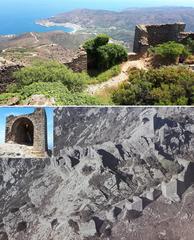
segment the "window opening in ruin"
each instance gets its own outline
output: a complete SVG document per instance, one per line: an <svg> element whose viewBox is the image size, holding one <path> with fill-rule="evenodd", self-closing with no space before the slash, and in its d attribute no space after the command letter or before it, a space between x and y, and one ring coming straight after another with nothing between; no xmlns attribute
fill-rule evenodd
<svg viewBox="0 0 194 240"><path fill-rule="evenodd" d="M17 120L16 121L12 128L13 139L15 143L23 145L33 146L34 140L34 127L32 121L27 118L21 118Z"/></svg>

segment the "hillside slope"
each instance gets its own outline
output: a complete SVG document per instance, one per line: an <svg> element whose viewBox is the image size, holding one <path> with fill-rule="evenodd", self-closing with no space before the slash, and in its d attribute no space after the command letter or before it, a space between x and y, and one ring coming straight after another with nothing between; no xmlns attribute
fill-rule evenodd
<svg viewBox="0 0 194 240"><path fill-rule="evenodd" d="M65 13L62 13L50 18L46 19L48 22L52 22L58 24L71 23L79 25L83 28L80 32L102 32L107 33L115 39L124 41L130 48L132 47L134 34L135 25L140 24L157 24L164 23L185 22L187 25L187 31L194 31L194 8L182 7L162 7L160 8L151 8L129 9L119 12L99 10L80 9Z"/></svg>
<svg viewBox="0 0 194 240"><path fill-rule="evenodd" d="M34 33L32 32L16 36L13 36L5 39L3 36L0 41L0 56L7 60L17 63L24 64L22 65L31 64L35 60L56 60L60 62L67 62L74 57L80 45L93 35L89 34L80 34L78 33L74 34L66 33L62 31L52 31L54 32L40 33Z"/></svg>

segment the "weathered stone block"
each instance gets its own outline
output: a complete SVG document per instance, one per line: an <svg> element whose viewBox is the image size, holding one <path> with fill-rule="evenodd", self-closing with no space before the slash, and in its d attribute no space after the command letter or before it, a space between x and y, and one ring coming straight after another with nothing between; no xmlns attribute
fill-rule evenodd
<svg viewBox="0 0 194 240"><path fill-rule="evenodd" d="M172 178L170 182L166 183L167 182L162 182L161 187L162 192L163 196L167 198L168 199L173 202L177 202L180 201L180 197L178 195L178 188L177 179Z"/></svg>

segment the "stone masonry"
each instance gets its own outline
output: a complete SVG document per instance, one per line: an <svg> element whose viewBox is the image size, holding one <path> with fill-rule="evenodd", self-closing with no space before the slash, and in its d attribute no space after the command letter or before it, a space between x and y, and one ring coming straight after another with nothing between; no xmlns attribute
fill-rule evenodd
<svg viewBox="0 0 194 240"><path fill-rule="evenodd" d="M78 51L75 56L71 59L71 61L64 63L66 65L75 72L78 72L87 71L88 61L87 55L86 51L82 48L80 47Z"/></svg>
<svg viewBox="0 0 194 240"><path fill-rule="evenodd" d="M6 128L5 143L12 144L16 144L30 146L32 147L31 150L33 154L39 157L46 157L47 155L48 148L47 143L47 119L45 111L43 108L38 108L31 114L26 115L14 116L12 115L7 117L6 122Z"/></svg>
<svg viewBox="0 0 194 240"><path fill-rule="evenodd" d="M189 32L185 32L185 27L187 26L183 23L174 23L176 24L171 24L151 25L137 25L135 31L134 48L134 52L140 54L140 55L144 55L147 51L150 46L156 46L157 44L161 44L166 42L171 41L181 42L190 37L193 39L194 35L193 33Z"/></svg>

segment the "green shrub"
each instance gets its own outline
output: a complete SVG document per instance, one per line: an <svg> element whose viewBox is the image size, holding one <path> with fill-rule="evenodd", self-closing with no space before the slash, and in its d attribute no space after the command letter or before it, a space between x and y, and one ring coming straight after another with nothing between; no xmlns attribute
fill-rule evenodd
<svg viewBox="0 0 194 240"><path fill-rule="evenodd" d="M163 67L159 69L151 69L147 71L139 70L132 71L127 82L121 85L120 88L113 93L112 99L114 103L122 105L190 105L194 104L194 72L184 67L169 67Z"/></svg>
<svg viewBox="0 0 194 240"><path fill-rule="evenodd" d="M105 45L109 42L109 36L108 36L105 34L101 34L99 35L93 39L89 39L89 40L85 42L83 46L84 48L87 52L87 54L91 55L92 57L96 55L96 50L97 52L98 47Z"/></svg>
<svg viewBox="0 0 194 240"><path fill-rule="evenodd" d="M97 52L98 64L101 70L102 69L107 69L115 65L127 60L128 56L127 52L126 51L123 46L115 44L108 44L103 46L102 46L97 49Z"/></svg>
<svg viewBox="0 0 194 240"><path fill-rule="evenodd" d="M68 89L68 90L75 91L81 91L84 89L85 81L87 81L87 79L85 79L86 75L84 74L78 73L74 73L73 71L62 64L55 62L50 61L48 62L41 62L35 63L31 66L22 68L22 69L14 73L14 77L16 78L17 82L17 88L21 88L22 86L29 85L35 82L57 82L59 81L63 83Z"/></svg>
<svg viewBox="0 0 194 240"><path fill-rule="evenodd" d="M99 35L95 38L87 41L83 46L87 52L89 60L92 63L93 67L97 68L101 70L107 69L126 60L127 60L128 57L126 49L122 46L117 44L109 44L109 38L107 35L101 34L103 35Z"/></svg>
<svg viewBox="0 0 194 240"><path fill-rule="evenodd" d="M88 80L87 83L90 84L94 84L101 83L107 81L112 78L116 76L121 72L121 68L120 65L115 65L117 66L114 66L111 68L103 72L98 73L97 76L91 77L88 76Z"/></svg>
<svg viewBox="0 0 194 240"><path fill-rule="evenodd" d="M106 45L109 41L109 37L110 38L108 35L104 34L100 34L94 39L95 47L97 48L101 46L102 46Z"/></svg>
<svg viewBox="0 0 194 240"><path fill-rule="evenodd" d="M185 58L189 56L189 52L186 47L182 44L171 41L166 43L157 45L158 46L152 47L150 48L150 52L155 56L160 57L163 61L164 59L168 64L175 63L177 62L177 58L182 55L182 56L186 57Z"/></svg>
<svg viewBox="0 0 194 240"><path fill-rule="evenodd" d="M187 41L186 46L189 52L194 53L194 39L193 41L190 37Z"/></svg>
<svg viewBox="0 0 194 240"><path fill-rule="evenodd" d="M71 92L60 82L51 83L47 82L48 83L42 82L36 82L29 85L30 86L25 86L21 89L19 93L23 101L35 94L42 94L49 98L54 98L56 102L56 105L94 105L99 104L99 100L96 98L83 93L73 93Z"/></svg>
<svg viewBox="0 0 194 240"><path fill-rule="evenodd" d="M0 105L7 105L8 100L14 97L18 97L20 100L20 94L16 93L4 93L0 94Z"/></svg>

